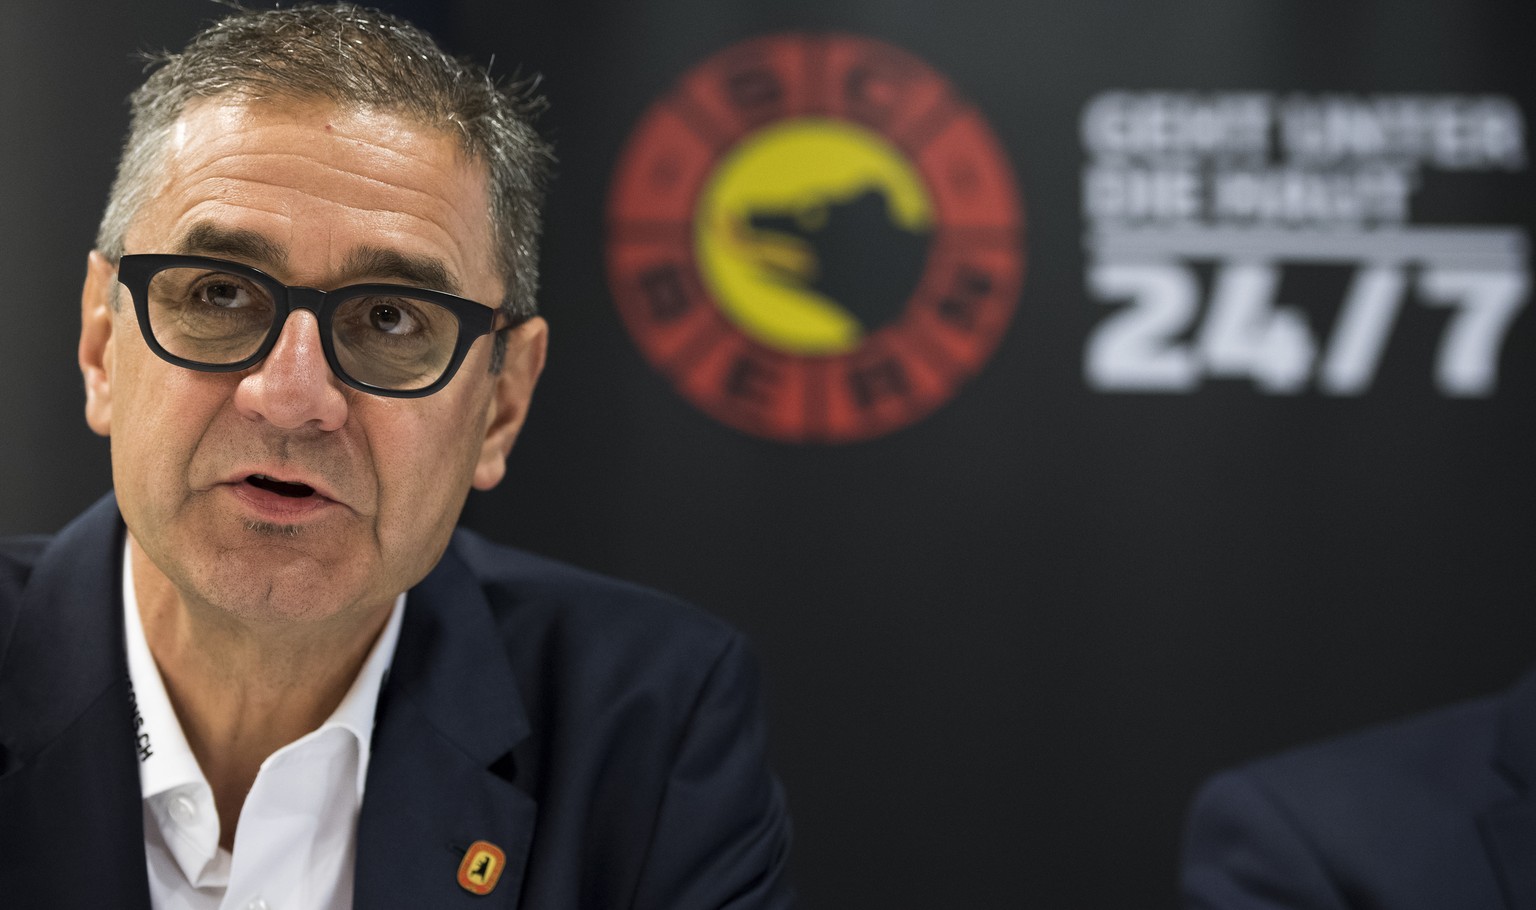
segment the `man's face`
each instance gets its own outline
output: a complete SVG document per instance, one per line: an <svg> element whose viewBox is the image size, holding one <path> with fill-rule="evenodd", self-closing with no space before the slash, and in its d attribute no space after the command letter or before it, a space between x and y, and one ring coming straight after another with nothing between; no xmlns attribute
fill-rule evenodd
<svg viewBox="0 0 1536 910"><path fill-rule="evenodd" d="M147 579L192 600L251 620L341 619L377 609L424 576L440 557L471 485L485 490L499 482L543 360L545 326L537 318L512 331L502 372L489 373L493 336L480 337L450 384L425 399L390 399L352 390L329 372L312 312L294 311L269 357L242 373L200 373L163 362L145 345L126 292L114 310L118 287L113 266L93 253L83 299L81 363L86 379L88 423L110 437L117 499L133 538L164 577ZM329 289L362 282L418 283L439 268L452 286L436 287L494 307L504 294L493 256L484 167L466 159L452 136L386 113L339 109L327 103L246 103L215 99L190 108L174 132L161 186L129 229L126 253L197 253L250 264L289 284Z"/></svg>

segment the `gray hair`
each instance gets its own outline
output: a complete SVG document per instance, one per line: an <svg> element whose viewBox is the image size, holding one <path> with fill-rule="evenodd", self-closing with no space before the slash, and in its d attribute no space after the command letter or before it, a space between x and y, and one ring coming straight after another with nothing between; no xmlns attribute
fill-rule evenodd
<svg viewBox="0 0 1536 910"><path fill-rule="evenodd" d="M161 54L150 63L157 68L130 97L131 121L117 173L95 246L113 262L122 255L127 228L143 204L154 195L173 127L194 100L224 96L248 100L320 100L384 110L461 137L463 150L487 167L493 243L507 293L499 305L517 321L536 313L540 212L554 157L532 124L546 103L534 90L536 80L497 85L485 68L447 55L426 33L388 13L344 3L255 11L240 9L197 34L180 54ZM505 337L498 335L493 368L499 368Z"/></svg>

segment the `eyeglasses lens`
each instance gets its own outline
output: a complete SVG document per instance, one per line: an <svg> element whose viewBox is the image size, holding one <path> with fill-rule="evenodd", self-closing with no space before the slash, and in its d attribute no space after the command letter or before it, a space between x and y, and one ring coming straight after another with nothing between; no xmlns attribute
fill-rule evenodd
<svg viewBox="0 0 1536 910"><path fill-rule="evenodd" d="M455 350L458 334L458 320L452 312L432 302L406 296L382 296L367 295L346 298L333 314L332 329L335 351L340 366L347 374L369 385L394 390L414 390L430 385L444 373Z"/></svg>
<svg viewBox="0 0 1536 910"><path fill-rule="evenodd" d="M275 304L269 292L262 286L242 276L199 268L169 268L156 273L150 281L148 295L150 323L157 341L171 354L189 360L212 365L232 364L252 356L261 345L273 323Z"/></svg>

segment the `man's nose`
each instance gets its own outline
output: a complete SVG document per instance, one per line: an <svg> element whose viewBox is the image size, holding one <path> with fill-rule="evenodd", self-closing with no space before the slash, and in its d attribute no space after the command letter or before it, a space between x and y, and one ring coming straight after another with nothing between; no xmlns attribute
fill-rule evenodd
<svg viewBox="0 0 1536 910"><path fill-rule="evenodd" d="M337 430L346 422L348 406L345 388L330 369L322 348L318 321L315 314L305 309L296 309L289 314L276 343L265 359L240 379L235 394L235 405L247 416L258 417L278 427L289 430L309 426L323 430Z"/></svg>

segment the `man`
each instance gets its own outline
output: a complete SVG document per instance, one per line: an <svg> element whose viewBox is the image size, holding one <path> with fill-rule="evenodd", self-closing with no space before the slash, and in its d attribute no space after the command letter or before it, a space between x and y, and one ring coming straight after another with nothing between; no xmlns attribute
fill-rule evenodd
<svg viewBox="0 0 1536 910"><path fill-rule="evenodd" d="M84 285L79 353L89 426L111 440L115 492L51 540L11 541L0 547L0 904L24 908L781 907L791 901L783 872L789 830L781 794L767 770L753 672L736 633L664 597L497 547L454 527L469 489L498 484L545 358L546 323L534 314L538 214L549 153L529 124L538 102L496 89L484 72L451 59L410 25L361 7L339 6L238 13L210 27L153 73L133 98L133 123Z"/></svg>
<svg viewBox="0 0 1536 910"><path fill-rule="evenodd" d="M1264 760L1214 778L1195 800L1186 835L1182 881L1184 904L1190 910L1324 910L1532 910L1536 904L1536 674L1532 674L1503 696L1475 701Z"/></svg>

